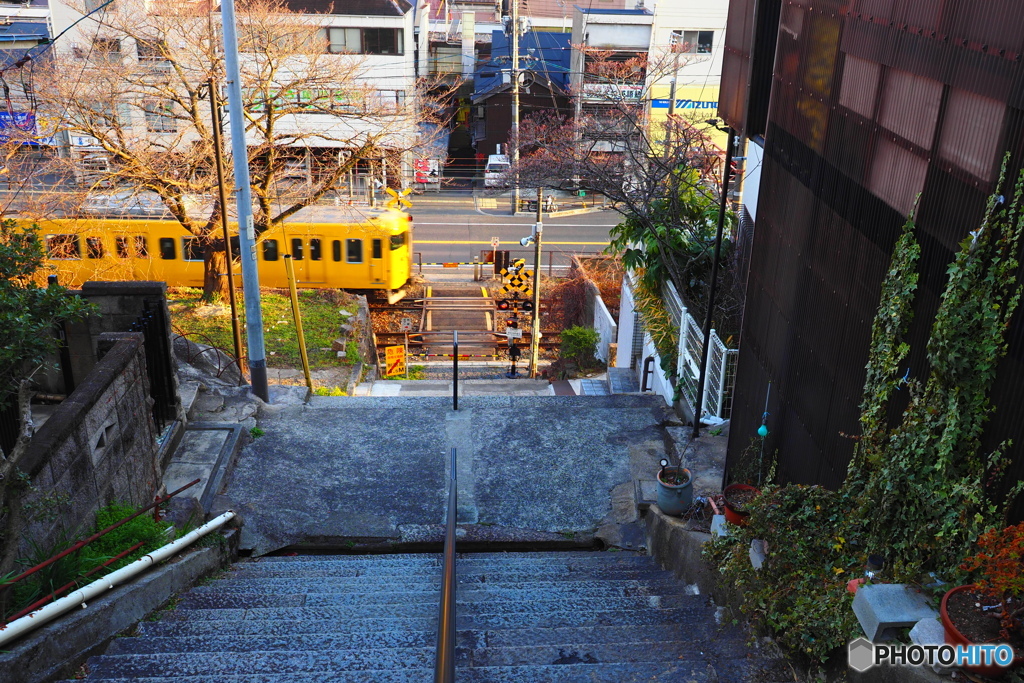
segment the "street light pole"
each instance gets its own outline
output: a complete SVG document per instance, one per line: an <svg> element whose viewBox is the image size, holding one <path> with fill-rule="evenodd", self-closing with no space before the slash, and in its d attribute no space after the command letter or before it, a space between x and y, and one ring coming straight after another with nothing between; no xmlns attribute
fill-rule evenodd
<svg viewBox="0 0 1024 683"><path fill-rule="evenodd" d="M707 307L703 331L703 344L697 389L697 402L694 418L692 437L696 439L700 433L700 419L703 411L707 366L710 353L710 334L716 294L718 265L720 258L724 223L728 202L728 193L735 135L731 127L728 129L728 136L725 163L722 176L722 183L720 203Z"/></svg>
<svg viewBox="0 0 1024 683"><path fill-rule="evenodd" d="M252 211L252 202L245 133L245 122L238 54L234 0L224 0L221 5L223 42L225 53L226 81L230 116L229 120L236 191L237 210L248 348L249 366L253 394L265 401L269 400L263 324L258 274L255 256L255 238Z"/></svg>
<svg viewBox="0 0 1024 683"><path fill-rule="evenodd" d="M536 378L538 373L539 345L541 337L540 322L540 283L542 236L543 231L542 210L542 199L543 189L538 186L537 191L536 222L534 234L534 252L533 295L533 307L531 327L531 345L530 378Z"/></svg>

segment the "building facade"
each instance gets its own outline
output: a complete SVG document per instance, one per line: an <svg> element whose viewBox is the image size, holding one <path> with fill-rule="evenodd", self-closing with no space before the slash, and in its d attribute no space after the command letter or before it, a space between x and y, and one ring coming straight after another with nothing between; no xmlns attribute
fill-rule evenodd
<svg viewBox="0 0 1024 683"><path fill-rule="evenodd" d="M925 347L950 265L961 241L978 228L1005 155L1009 154L1010 179L1024 166L1024 7L1012 0L824 0L812 4L798 0L733 0L730 9L720 107L721 116L739 135L763 141L764 155L748 281L729 458L733 464L761 424L767 400L768 452L778 451L780 476L787 481L840 486L855 443L843 434L856 434L872 323L893 247L908 214L916 210L917 235L923 249L906 376L923 378L927 373ZM1007 440L1013 465L1006 482L1024 479L1024 319L1019 311L1007 333L1009 352L1000 365L991 397L994 407L982 448L990 450ZM1024 503L1018 500L1013 515L1024 516Z"/></svg>

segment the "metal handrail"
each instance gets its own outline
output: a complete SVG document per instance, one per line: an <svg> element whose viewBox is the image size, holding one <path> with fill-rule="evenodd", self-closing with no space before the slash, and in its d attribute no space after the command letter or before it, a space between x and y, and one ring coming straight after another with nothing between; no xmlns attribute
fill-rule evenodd
<svg viewBox="0 0 1024 683"><path fill-rule="evenodd" d="M90 536L75 543L67 549L32 567L18 575L8 580L0 582L0 599L15 584L67 556L80 550L110 532L154 508L166 502L183 491L199 483L201 479L197 479L162 497L158 496L153 503L124 518L102 530ZM5 624L13 621L14 617L0 619L0 623ZM4 611L0 609L0 615Z"/></svg>
<svg viewBox="0 0 1024 683"><path fill-rule="evenodd" d="M456 575L455 562L457 494L456 450L453 446L451 453L449 489L444 550L443 575L439 608L437 640L435 659L435 683L454 683L455 657Z"/></svg>

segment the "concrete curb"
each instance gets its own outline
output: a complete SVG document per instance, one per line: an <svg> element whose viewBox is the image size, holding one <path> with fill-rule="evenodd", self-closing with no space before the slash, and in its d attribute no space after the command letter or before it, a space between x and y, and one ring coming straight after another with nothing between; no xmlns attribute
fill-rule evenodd
<svg viewBox="0 0 1024 683"><path fill-rule="evenodd" d="M75 670L86 658L102 651L114 636L132 627L150 613L164 605L175 595L189 588L200 579L228 564L236 553L239 535L233 528L225 533L226 543L195 549L141 575L130 583L118 587L88 605L87 609L67 614L52 623L26 635L0 654L0 671L4 672L3 683L37 683L74 677Z"/></svg>

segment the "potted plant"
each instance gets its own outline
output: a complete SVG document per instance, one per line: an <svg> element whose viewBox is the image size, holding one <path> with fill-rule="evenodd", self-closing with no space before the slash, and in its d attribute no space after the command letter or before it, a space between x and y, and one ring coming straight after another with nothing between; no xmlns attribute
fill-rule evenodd
<svg viewBox="0 0 1024 683"><path fill-rule="evenodd" d="M661 468L657 476L658 487L657 496L658 507L666 514L674 516L681 516L691 505L693 501L692 482L693 478L689 470L680 466L670 466L667 458L660 461Z"/></svg>
<svg viewBox="0 0 1024 683"><path fill-rule="evenodd" d="M745 526L749 515L748 504L760 494L760 490L752 485L734 483L726 486L723 492L726 519L729 523L740 526Z"/></svg>
<svg viewBox="0 0 1024 683"><path fill-rule="evenodd" d="M976 553L966 559L960 568L979 576L975 584L956 587L945 594L940 604L940 617L945 629L946 643L954 645L965 645L973 643L1003 643L1011 645L1016 652L1011 667L1024 666L1024 523L1002 529L993 529L978 538ZM1003 666L964 666L981 675L996 677L1005 672Z"/></svg>

